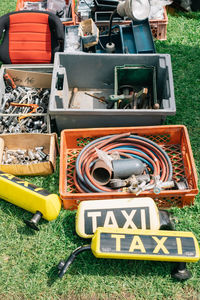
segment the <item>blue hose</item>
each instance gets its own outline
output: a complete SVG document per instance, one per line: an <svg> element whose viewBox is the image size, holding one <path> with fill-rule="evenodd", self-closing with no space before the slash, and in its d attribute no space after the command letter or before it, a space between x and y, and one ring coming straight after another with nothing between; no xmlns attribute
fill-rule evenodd
<svg viewBox="0 0 200 300"><path fill-rule="evenodd" d="M84 192L88 193L99 192L97 193L105 192L97 187L90 181L85 172L84 171L83 176L79 170L80 161L88 149L90 147L96 145L98 148L98 144L107 140L114 137L114 135L108 135L110 136L105 136L97 139L91 142L84 147L79 154L77 158L75 166L76 178L79 185ZM171 180L172 178L172 172L173 174L172 165L170 159L166 152L158 145L152 141L146 138L138 136L132 135L131 134L125 138L137 140L141 142L143 141L144 142L149 144L148 150L150 150L154 156L155 156L159 158L159 156L151 149L154 148L164 156L167 162L169 170L169 175L167 179L167 180ZM142 157L140 157L140 153L145 155L147 156L149 155L137 148L137 144L133 143L133 146L128 145L116 147L113 144L113 148L108 151L108 153L111 151L119 149L125 149L127 154L135 158L139 159L143 162L147 164L150 168L153 173L154 170L153 165L146 159ZM119 142L117 143L122 143L124 138L125 137L114 140L112 143ZM129 150L138 152L138 155L130 153L128 153L128 149ZM119 153L121 154L119 155L123 157L123 153ZM90 149L94 150L94 146ZM94 162L89 166L91 167ZM116 137L118 136L117 134ZM82 168L82 163L81 166ZM162 174L162 169L161 172Z"/></svg>

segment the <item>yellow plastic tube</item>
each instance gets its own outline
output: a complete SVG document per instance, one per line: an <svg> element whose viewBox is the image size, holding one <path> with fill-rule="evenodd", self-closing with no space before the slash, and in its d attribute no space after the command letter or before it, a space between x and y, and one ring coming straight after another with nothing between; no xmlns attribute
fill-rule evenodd
<svg viewBox="0 0 200 300"><path fill-rule="evenodd" d="M61 201L58 195L50 193L44 189L36 186L22 179L10 174L5 173L0 170L0 198L1 198L11 203L37 215L36 219L33 218L33 226L31 226L32 221L27 221L32 228L38 230L37 225L38 222L41 217L49 221L56 219L59 214L61 207Z"/></svg>

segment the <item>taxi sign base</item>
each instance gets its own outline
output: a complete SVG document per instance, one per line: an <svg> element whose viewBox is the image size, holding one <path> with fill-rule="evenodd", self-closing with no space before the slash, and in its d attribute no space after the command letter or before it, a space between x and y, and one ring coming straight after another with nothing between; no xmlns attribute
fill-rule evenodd
<svg viewBox="0 0 200 300"><path fill-rule="evenodd" d="M66 261L67 262L61 261L58 266L59 271L58 275L61 279L66 272L68 268L79 254L87 250L91 250L94 256L98 258L117 259L147 260L156 261L160 261L177 262L177 267L172 273L172 277L178 280L185 280L190 278L191 274L186 267L186 262L197 262L200 258L200 251L197 239L192 232L169 231L165 230L146 230L136 229L138 230L120 228L98 227L92 239L91 245L82 246L73 251L72 253Z"/></svg>
<svg viewBox="0 0 200 300"><path fill-rule="evenodd" d="M192 277L192 275L190 271L186 268L186 263L182 262L179 262L174 270L172 271L171 276L176 279L182 281L182 280L186 280Z"/></svg>
<svg viewBox="0 0 200 300"><path fill-rule="evenodd" d="M35 230L39 231L39 230L38 226L37 226L39 222L42 217L42 215L38 210L31 219L32 220L24 220L25 224L29 227Z"/></svg>

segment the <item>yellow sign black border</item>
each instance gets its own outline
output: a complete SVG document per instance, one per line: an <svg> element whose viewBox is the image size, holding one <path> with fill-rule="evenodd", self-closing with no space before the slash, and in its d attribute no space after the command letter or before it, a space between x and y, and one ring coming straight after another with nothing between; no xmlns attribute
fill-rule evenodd
<svg viewBox="0 0 200 300"><path fill-rule="evenodd" d="M91 248L94 255L99 258L105 258L124 259L145 260L164 261L181 262L179 261L186 262L197 262L200 258L200 252L198 243L196 238L192 232L169 231L161 230L142 230L122 229L118 229L98 227L96 231L94 237L93 235L92 241ZM172 256L156 254L152 255L148 254L121 253L112 252L102 252L100 249L100 237L102 233L118 234L138 236L146 235L146 236L169 237L186 237L192 238L194 242L195 252L195 256L191 257L182 255L176 255Z"/></svg>

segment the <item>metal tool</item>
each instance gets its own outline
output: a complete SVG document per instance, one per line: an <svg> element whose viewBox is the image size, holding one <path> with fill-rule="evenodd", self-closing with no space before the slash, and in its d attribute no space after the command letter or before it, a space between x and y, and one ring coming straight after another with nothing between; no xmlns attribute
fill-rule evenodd
<svg viewBox="0 0 200 300"><path fill-rule="evenodd" d="M148 94L148 88L145 88L145 87L141 89L137 94L137 98L141 99L140 100L138 104L138 108L146 108L147 104L148 96L147 98Z"/></svg>
<svg viewBox="0 0 200 300"><path fill-rule="evenodd" d="M108 100L109 102L113 102L115 110L116 109L122 109L126 107L127 105L128 103L128 105L133 102L134 94L128 95L120 94L122 95L110 95Z"/></svg>
<svg viewBox="0 0 200 300"><path fill-rule="evenodd" d="M68 108L72 108L74 100L75 97L78 91L78 88L76 87L75 86L72 90L71 96L69 100L68 107Z"/></svg>
<svg viewBox="0 0 200 300"><path fill-rule="evenodd" d="M9 106L11 99L10 101L10 96L6 96L8 95L6 93L3 97L3 102L0 108L0 113L3 113L7 105L8 106ZM2 117L1 118L2 120Z"/></svg>
<svg viewBox="0 0 200 300"><path fill-rule="evenodd" d="M175 184L175 183L173 180L161 181L159 175L155 176L152 176L153 182L154 183L149 183L149 181L144 180L139 184L136 186L131 185L128 187L128 191L136 195L137 197L141 193L148 190L154 190L152 191L156 194L159 194L162 190L167 189L174 188ZM131 181L130 182L131 184Z"/></svg>
<svg viewBox="0 0 200 300"><path fill-rule="evenodd" d="M85 92L85 94L96 99L100 102L103 103L107 103L107 100L106 102L105 97L101 96L103 97L98 97L94 95L87 92Z"/></svg>
<svg viewBox="0 0 200 300"><path fill-rule="evenodd" d="M146 184L150 182L150 175L148 174L145 174L141 175L133 175L128 178L124 180L116 178L117 179L111 179L109 185L114 189L118 189L124 187L129 187L128 190L132 192L134 192L138 191L139 187L141 187L141 184L146 186Z"/></svg>
<svg viewBox="0 0 200 300"><path fill-rule="evenodd" d="M146 108L147 104L148 96L148 88L143 87L140 91L136 92L134 90L132 86L128 85L122 85L124 86L120 86L119 91L118 90L119 95L110 95L109 97L109 101L111 101L115 103L114 106L115 109L133 109ZM156 108L160 108L158 107L156 106Z"/></svg>
<svg viewBox="0 0 200 300"><path fill-rule="evenodd" d="M5 81L8 85L12 87L12 89L16 89L16 85L13 80L11 76L7 73L6 72L3 76L5 80Z"/></svg>
<svg viewBox="0 0 200 300"><path fill-rule="evenodd" d="M27 107L32 109L33 110L28 113L24 115L19 117L19 120L21 120L25 118L30 116L32 113L36 112L38 107L40 106L36 104L23 104L11 102L10 104L11 106L22 107Z"/></svg>
<svg viewBox="0 0 200 300"><path fill-rule="evenodd" d="M183 190L189 189L188 183L186 179L184 178L183 178L179 181L175 182L175 185L176 189Z"/></svg>

